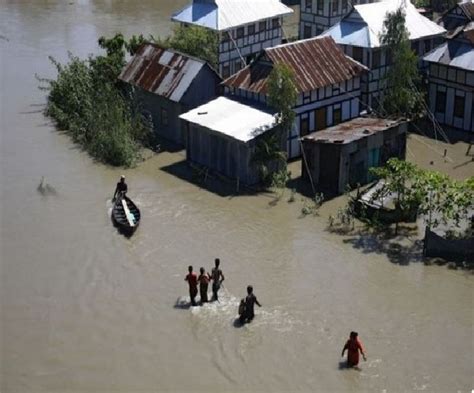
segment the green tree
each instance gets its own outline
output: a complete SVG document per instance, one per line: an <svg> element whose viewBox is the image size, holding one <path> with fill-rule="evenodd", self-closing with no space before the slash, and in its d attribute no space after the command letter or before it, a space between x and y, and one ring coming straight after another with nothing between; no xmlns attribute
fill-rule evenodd
<svg viewBox="0 0 474 393"><path fill-rule="evenodd" d="M278 112L276 118L282 132L288 133L293 125L295 117L295 113L293 108L296 103L297 95L297 91L295 82L295 78L293 70L283 63L276 63L273 67L268 79L267 86L267 90L268 104Z"/></svg>
<svg viewBox="0 0 474 393"><path fill-rule="evenodd" d="M387 88L382 101L382 110L388 116L404 117L411 118L419 114L422 110L423 96L418 90L416 86L419 84L420 78L417 65L418 61L416 54L412 51L409 39L409 34L405 24L405 13L401 6L394 12L388 13L383 23L384 31L380 38L382 43L392 58L392 63L388 69L385 79Z"/></svg>
<svg viewBox="0 0 474 393"><path fill-rule="evenodd" d="M209 63L214 69L218 70L218 54L219 36L215 31L198 26L193 25L187 26L180 25L175 27L171 36L164 39L159 39L155 41L160 45L174 49L189 55L197 57Z"/></svg>

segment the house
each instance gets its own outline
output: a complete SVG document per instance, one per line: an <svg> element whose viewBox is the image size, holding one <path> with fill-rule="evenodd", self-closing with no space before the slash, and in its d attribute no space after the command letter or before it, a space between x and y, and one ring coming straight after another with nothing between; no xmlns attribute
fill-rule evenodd
<svg viewBox="0 0 474 393"><path fill-rule="evenodd" d="M180 118L188 123L186 127L187 138L186 155L187 161L203 166L213 171L221 174L231 179L237 179L240 183L250 185L260 181L258 168L253 162L252 157L259 139L267 133L277 129L275 114L263 106L251 105L226 97L218 97L218 98L181 115ZM285 143L282 139L282 149Z"/></svg>
<svg viewBox="0 0 474 393"><path fill-rule="evenodd" d="M410 1L394 0L386 0L381 2L359 5L355 5L352 11L348 14L338 23L323 33L322 36L331 36L343 49L345 53L368 67L371 71L362 78L361 85L361 99L363 104L370 108L377 108L381 99L381 95L386 86L385 74L392 61L390 53L381 43L381 35L383 31L383 22L387 13L396 11L401 5L405 12L405 22L412 48L418 55L422 56L443 40L445 29L420 14Z"/></svg>
<svg viewBox="0 0 474 393"><path fill-rule="evenodd" d="M238 71L251 61L262 49L280 44L283 38L282 29L282 22L283 16L293 13L292 9L283 4L278 0L193 0L192 4L173 14L171 20L186 25L195 25L211 29L219 35L219 46L218 50L219 60L219 73L225 78Z"/></svg>
<svg viewBox="0 0 474 393"><path fill-rule="evenodd" d="M155 132L160 136L183 145L185 141L182 133L182 128L179 115L188 110L212 99L218 95L219 85L221 78L206 62L170 49L166 49L155 44L147 43L140 46L136 53L122 71L118 78L131 88L141 105L144 112L151 117Z"/></svg>
<svg viewBox="0 0 474 393"><path fill-rule="evenodd" d="M440 23L449 29L448 34L448 40L424 56L423 60L428 64L429 104L430 110L440 124L465 131L474 132L474 41L474 3L461 3L450 10L441 18Z"/></svg>
<svg viewBox="0 0 474 393"><path fill-rule="evenodd" d="M308 180L310 176L313 184L326 194L335 195L343 193L348 185L352 187L358 184L362 185L372 180L368 168L382 165L391 157L405 158L407 123L403 121L396 121L377 118L360 117L349 121L308 135L302 138L302 143L304 150L305 165L302 165L302 178Z"/></svg>
<svg viewBox="0 0 474 393"><path fill-rule="evenodd" d="M299 35L300 39L304 39L320 35L324 31L338 22L351 10L353 5L371 3L378 0L304 0L300 0L300 14Z"/></svg>
<svg viewBox="0 0 474 393"><path fill-rule="evenodd" d="M327 127L359 116L360 82L360 76L367 70L364 66L344 54L331 37L317 37L264 49L257 59L249 65L223 82L227 94L265 104L267 100L267 82L274 65L280 63L286 64L293 72L298 95L296 104L294 108L296 115L294 126L288 136L287 151L289 159L300 156L300 145L299 138L313 131L323 129Z"/></svg>

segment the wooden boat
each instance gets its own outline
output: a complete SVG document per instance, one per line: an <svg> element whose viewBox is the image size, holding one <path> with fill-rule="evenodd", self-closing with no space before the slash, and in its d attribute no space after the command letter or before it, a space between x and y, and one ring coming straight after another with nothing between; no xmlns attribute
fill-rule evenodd
<svg viewBox="0 0 474 393"><path fill-rule="evenodd" d="M131 199L125 195L123 196L119 196L115 201L112 211L112 218L114 225L118 228L120 232L127 236L131 236L137 228L140 222L141 214L138 208Z"/></svg>

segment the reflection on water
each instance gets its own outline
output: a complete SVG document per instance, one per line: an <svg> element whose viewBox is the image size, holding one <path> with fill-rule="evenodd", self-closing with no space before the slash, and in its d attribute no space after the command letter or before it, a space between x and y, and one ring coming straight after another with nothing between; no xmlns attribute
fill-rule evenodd
<svg viewBox="0 0 474 393"><path fill-rule="evenodd" d="M107 391L204 390L211 392L254 390L264 391L291 390L322 391L466 391L472 383L472 275L418 264L396 265L375 248L351 246L325 230L325 216L299 219L302 203L287 204L285 197L272 207L270 196L215 194L183 180L167 169L183 160L183 153L163 152L134 169L118 170L96 164L43 117L44 92L38 90L34 74L49 76L55 74L46 56L51 55L64 61L68 50L83 57L96 50L97 37L121 31L127 34L166 34L170 29L169 13L183 5L184 1L52 1L4 1L0 11L1 144L0 167L1 275L1 391ZM189 264L209 270L218 255L226 278L220 301L191 309L179 306L188 301L184 275ZM110 201L117 179L123 172L129 180L130 194L143 212L140 226L131 240L119 235L110 221ZM358 330L367 349L369 361L361 364L361 371L339 370L340 350L350 330ZM264 306L257 309L255 321L240 328L234 327L238 303L250 283ZM43 192L48 184L56 192L45 195L37 189L44 175Z"/></svg>

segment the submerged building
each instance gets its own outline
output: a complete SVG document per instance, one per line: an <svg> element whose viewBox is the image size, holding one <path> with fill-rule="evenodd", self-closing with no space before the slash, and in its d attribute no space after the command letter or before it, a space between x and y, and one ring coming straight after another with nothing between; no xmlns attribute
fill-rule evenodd
<svg viewBox="0 0 474 393"><path fill-rule="evenodd" d="M329 195L342 194L348 185L352 187L365 184L373 179L368 168L381 166L390 158L395 157L405 159L407 125L406 121L394 121L385 119L360 117L349 121L308 135L302 138L305 160L305 165L302 165L302 178L307 180L311 177L312 183L320 190Z"/></svg>
<svg viewBox="0 0 474 393"><path fill-rule="evenodd" d="M383 24L385 17L388 13L396 11L401 6L405 13L405 21L413 51L421 57L442 41L446 30L420 14L410 1L394 0L386 0L379 2L354 6L353 10L335 25L323 33L322 36L331 36L347 55L368 67L370 71L361 79L361 101L368 108L377 108L382 97L382 93L386 86L385 74L392 63L390 51L381 43L381 36L383 32Z"/></svg>
<svg viewBox="0 0 474 393"><path fill-rule="evenodd" d="M371 3L379 0L304 0L300 0L300 14L299 35L300 39L304 39L320 35L325 30L339 22L348 12L352 10L353 5Z"/></svg>
<svg viewBox="0 0 474 393"><path fill-rule="evenodd" d="M293 13L293 10L277 0L194 0L191 4L173 14L171 19L184 25L194 25L203 27L211 30L218 34L219 45L218 50L219 73L225 78L235 73L249 63L262 49L280 44L283 38L282 21L284 16Z"/></svg>
<svg viewBox="0 0 474 393"><path fill-rule="evenodd" d="M428 65L427 71L429 87L429 106L436 119L440 124L464 131L474 132L474 7L474 3L461 3L450 9L438 22L448 30L448 40L425 55L423 59Z"/></svg>
<svg viewBox="0 0 474 393"><path fill-rule="evenodd" d="M299 41L265 49L255 61L223 82L226 94L257 103L267 104L267 85L270 74L276 64L285 64L293 71L297 93L297 101L294 109L296 116L293 127L288 137L286 150L290 159L300 156L300 137L313 131L322 129L359 116L360 84L361 75L368 70L364 66L345 55L331 37L317 37Z"/></svg>
<svg viewBox="0 0 474 393"><path fill-rule="evenodd" d="M142 112L152 120L154 131L158 135L179 144L184 144L183 128L178 115L217 97L221 78L206 62L170 49L166 49L155 44L148 43L140 46L136 53L122 71L118 78L128 85L141 107Z"/></svg>

